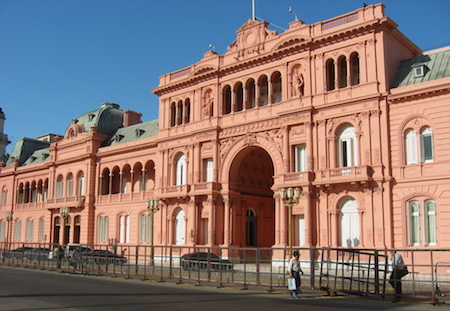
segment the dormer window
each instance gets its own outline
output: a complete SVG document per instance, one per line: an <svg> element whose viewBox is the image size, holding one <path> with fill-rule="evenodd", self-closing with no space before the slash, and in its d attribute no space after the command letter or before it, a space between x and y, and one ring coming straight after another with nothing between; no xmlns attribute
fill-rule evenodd
<svg viewBox="0 0 450 311"><path fill-rule="evenodd" d="M135 137L137 138L141 136L145 131L145 130L140 129L136 129L135 132Z"/></svg>
<svg viewBox="0 0 450 311"><path fill-rule="evenodd" d="M414 78L422 77L424 76L426 71L426 67L425 64L421 63L416 63L412 65L413 75Z"/></svg>
<svg viewBox="0 0 450 311"><path fill-rule="evenodd" d="M117 134L115 137L115 141L118 142L124 138L124 135Z"/></svg>

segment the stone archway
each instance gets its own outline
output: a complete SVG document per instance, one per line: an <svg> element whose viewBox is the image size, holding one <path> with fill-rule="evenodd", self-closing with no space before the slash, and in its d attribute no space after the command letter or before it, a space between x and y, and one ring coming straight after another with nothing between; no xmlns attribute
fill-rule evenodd
<svg viewBox="0 0 450 311"><path fill-rule="evenodd" d="M232 214L232 244L241 247L272 247L275 243L275 203L272 187L274 183L274 164L268 152L262 148L257 146L250 146L243 149L235 156L231 164L229 172L229 197L233 205Z"/></svg>

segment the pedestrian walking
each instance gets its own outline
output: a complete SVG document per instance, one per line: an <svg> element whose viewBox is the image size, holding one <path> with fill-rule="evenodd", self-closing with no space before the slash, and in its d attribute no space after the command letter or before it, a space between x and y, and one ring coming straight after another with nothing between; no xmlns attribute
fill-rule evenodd
<svg viewBox="0 0 450 311"><path fill-rule="evenodd" d="M301 268L300 263L299 257L300 255L299 251L294 251L292 257L289 262L288 265L288 273L291 277L293 280L290 281L295 284L293 284L289 286L289 290L293 298L299 298L298 293L299 295L299 289L301 284L301 280L300 273L303 275L304 274Z"/></svg>
<svg viewBox="0 0 450 311"><path fill-rule="evenodd" d="M54 249L53 254L53 259L56 259L57 263L57 267L58 269L61 268L62 263L64 256L64 250L62 246L60 245L59 245Z"/></svg>
<svg viewBox="0 0 450 311"><path fill-rule="evenodd" d="M395 293L395 297L393 301L394 302L399 302L402 297L402 280L401 282L402 277L403 277L409 273L407 267L404 263L402 256L400 254L393 250L392 252L391 250L391 262L392 270L389 281L390 285L394 288Z"/></svg>

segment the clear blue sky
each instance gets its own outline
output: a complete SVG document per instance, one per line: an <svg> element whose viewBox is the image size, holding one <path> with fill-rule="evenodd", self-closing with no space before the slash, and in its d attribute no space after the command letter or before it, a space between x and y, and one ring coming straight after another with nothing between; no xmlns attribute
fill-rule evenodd
<svg viewBox="0 0 450 311"><path fill-rule="evenodd" d="M5 132L12 142L7 148L7 153L11 152L15 142L22 137L34 138L47 133L64 134L72 119L100 107L102 102L116 102L123 108L143 113L143 122L157 118L158 98L149 91L158 86L159 76L188 66L200 60L212 43L218 53L224 54L227 48L235 39L235 31L252 16L252 0L17 0L0 0L0 106L6 115ZM423 50L429 50L450 45L450 0L385 0L386 14L398 24L401 31ZM304 22L311 24L358 9L363 3L372 4L382 1L360 0L256 0L256 16L284 29L295 16L287 11L290 5Z"/></svg>

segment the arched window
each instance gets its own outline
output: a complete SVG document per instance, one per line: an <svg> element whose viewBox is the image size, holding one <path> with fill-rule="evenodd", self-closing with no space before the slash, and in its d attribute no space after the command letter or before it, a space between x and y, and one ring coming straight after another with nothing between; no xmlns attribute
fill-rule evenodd
<svg viewBox="0 0 450 311"><path fill-rule="evenodd" d="M256 246L257 244L257 220L255 212L251 209L248 209L246 215L246 242L248 246Z"/></svg>
<svg viewBox="0 0 450 311"><path fill-rule="evenodd" d="M339 163L339 167L350 167L358 165L358 149L357 138L356 134L355 129L352 125L347 125L340 130L339 135L338 143Z"/></svg>
<svg viewBox="0 0 450 311"><path fill-rule="evenodd" d="M412 164L417 164L420 156L420 163L429 163L434 162L433 138L432 131L430 127L424 127L420 132L419 138L418 140L417 133L414 129L410 129L406 131L405 136L405 159L407 165ZM418 143L419 140L420 145Z"/></svg>
<svg viewBox="0 0 450 311"><path fill-rule="evenodd" d="M61 198L63 195L63 176L61 175L59 175L56 181L55 188L55 198Z"/></svg>
<svg viewBox="0 0 450 311"><path fill-rule="evenodd" d="M268 80L267 76L264 75L260 77L258 81L259 91L259 106L264 106L268 105Z"/></svg>
<svg viewBox="0 0 450 311"><path fill-rule="evenodd" d="M358 204L353 198L349 198L344 200L341 206L340 211L340 246L347 247L355 247L359 246L360 242L360 222L358 210Z"/></svg>
<svg viewBox="0 0 450 311"><path fill-rule="evenodd" d="M175 102L172 102L170 108L170 126L175 126L176 124L176 106Z"/></svg>
<svg viewBox="0 0 450 311"><path fill-rule="evenodd" d="M223 99L222 114L230 114L231 112L231 87L228 85L226 85L223 90L223 95L222 93Z"/></svg>
<svg viewBox="0 0 450 311"><path fill-rule="evenodd" d="M176 215L175 222L175 245L184 245L186 241L186 229L185 218L185 214L184 210L180 209Z"/></svg>
<svg viewBox="0 0 450 311"><path fill-rule="evenodd" d="M424 242L425 245L437 245L437 232L436 209L436 205L434 200L424 199L426 200L415 200L408 202L408 217L409 219L408 224L409 242L411 246L420 246Z"/></svg>
<svg viewBox="0 0 450 311"><path fill-rule="evenodd" d="M8 191L7 190L3 188L1 192L0 205L6 205L7 203L7 195Z"/></svg>
<svg viewBox="0 0 450 311"><path fill-rule="evenodd" d="M277 103L281 102L282 98L282 80L281 73L277 71L278 72L273 73L271 78L272 90L272 103Z"/></svg>
<svg viewBox="0 0 450 311"><path fill-rule="evenodd" d="M73 177L72 173L69 173L67 177L66 184L66 197L72 197L73 195Z"/></svg>
<svg viewBox="0 0 450 311"><path fill-rule="evenodd" d="M121 215L119 219L119 242L122 243L129 243L130 239L130 219L129 215Z"/></svg>
<svg viewBox="0 0 450 311"><path fill-rule="evenodd" d="M181 100L180 100L177 105L177 125L181 125L183 121L183 104Z"/></svg>
<svg viewBox="0 0 450 311"><path fill-rule="evenodd" d="M406 132L405 139L405 148L406 160L406 164L415 164L418 162L417 159L417 143L416 132L412 129L411 129Z"/></svg>
<svg viewBox="0 0 450 311"><path fill-rule="evenodd" d="M338 82L339 88L343 88L347 86L347 61L345 56L340 56L338 59Z"/></svg>
<svg viewBox="0 0 450 311"><path fill-rule="evenodd" d="M185 100L185 104L184 107L185 111L184 116L184 124L186 124L190 122L190 100L189 98Z"/></svg>
<svg viewBox="0 0 450 311"><path fill-rule="evenodd" d="M242 111L243 109L243 103L244 99L243 94L244 96L243 90L243 86L241 82L239 82L235 84L234 89L234 95L235 97L234 102L235 106L233 110L236 111Z"/></svg>
<svg viewBox="0 0 450 311"><path fill-rule="evenodd" d="M186 158L184 154L180 154L176 162L176 185L185 185L186 183L186 174L187 170L186 165Z"/></svg>
<svg viewBox="0 0 450 311"><path fill-rule="evenodd" d="M351 85L358 85L360 82L360 70L359 57L358 53L355 52L350 55L350 65L351 75L350 77Z"/></svg>
<svg viewBox="0 0 450 311"><path fill-rule="evenodd" d="M246 107L247 109L254 108L256 100L255 99L255 83L254 79L249 79L246 83Z"/></svg>
<svg viewBox="0 0 450 311"><path fill-rule="evenodd" d="M335 67L334 60L332 59L328 59L326 63L326 87L327 91L330 91L335 89Z"/></svg>
<svg viewBox="0 0 450 311"><path fill-rule="evenodd" d="M24 203L29 203L30 197L30 183L28 182L26 182L24 190Z"/></svg>
<svg viewBox="0 0 450 311"><path fill-rule="evenodd" d="M432 131L430 127L426 127L421 131L420 140L421 144L420 149L421 158L421 162L425 163L429 163L434 161L433 142L433 140Z"/></svg>
<svg viewBox="0 0 450 311"><path fill-rule="evenodd" d="M78 174L77 181L77 195L83 196L85 193L85 183L84 174L85 173L81 172Z"/></svg>
<svg viewBox="0 0 450 311"><path fill-rule="evenodd" d="M38 191L36 181L33 181L31 184L31 202L37 202L37 189Z"/></svg>

